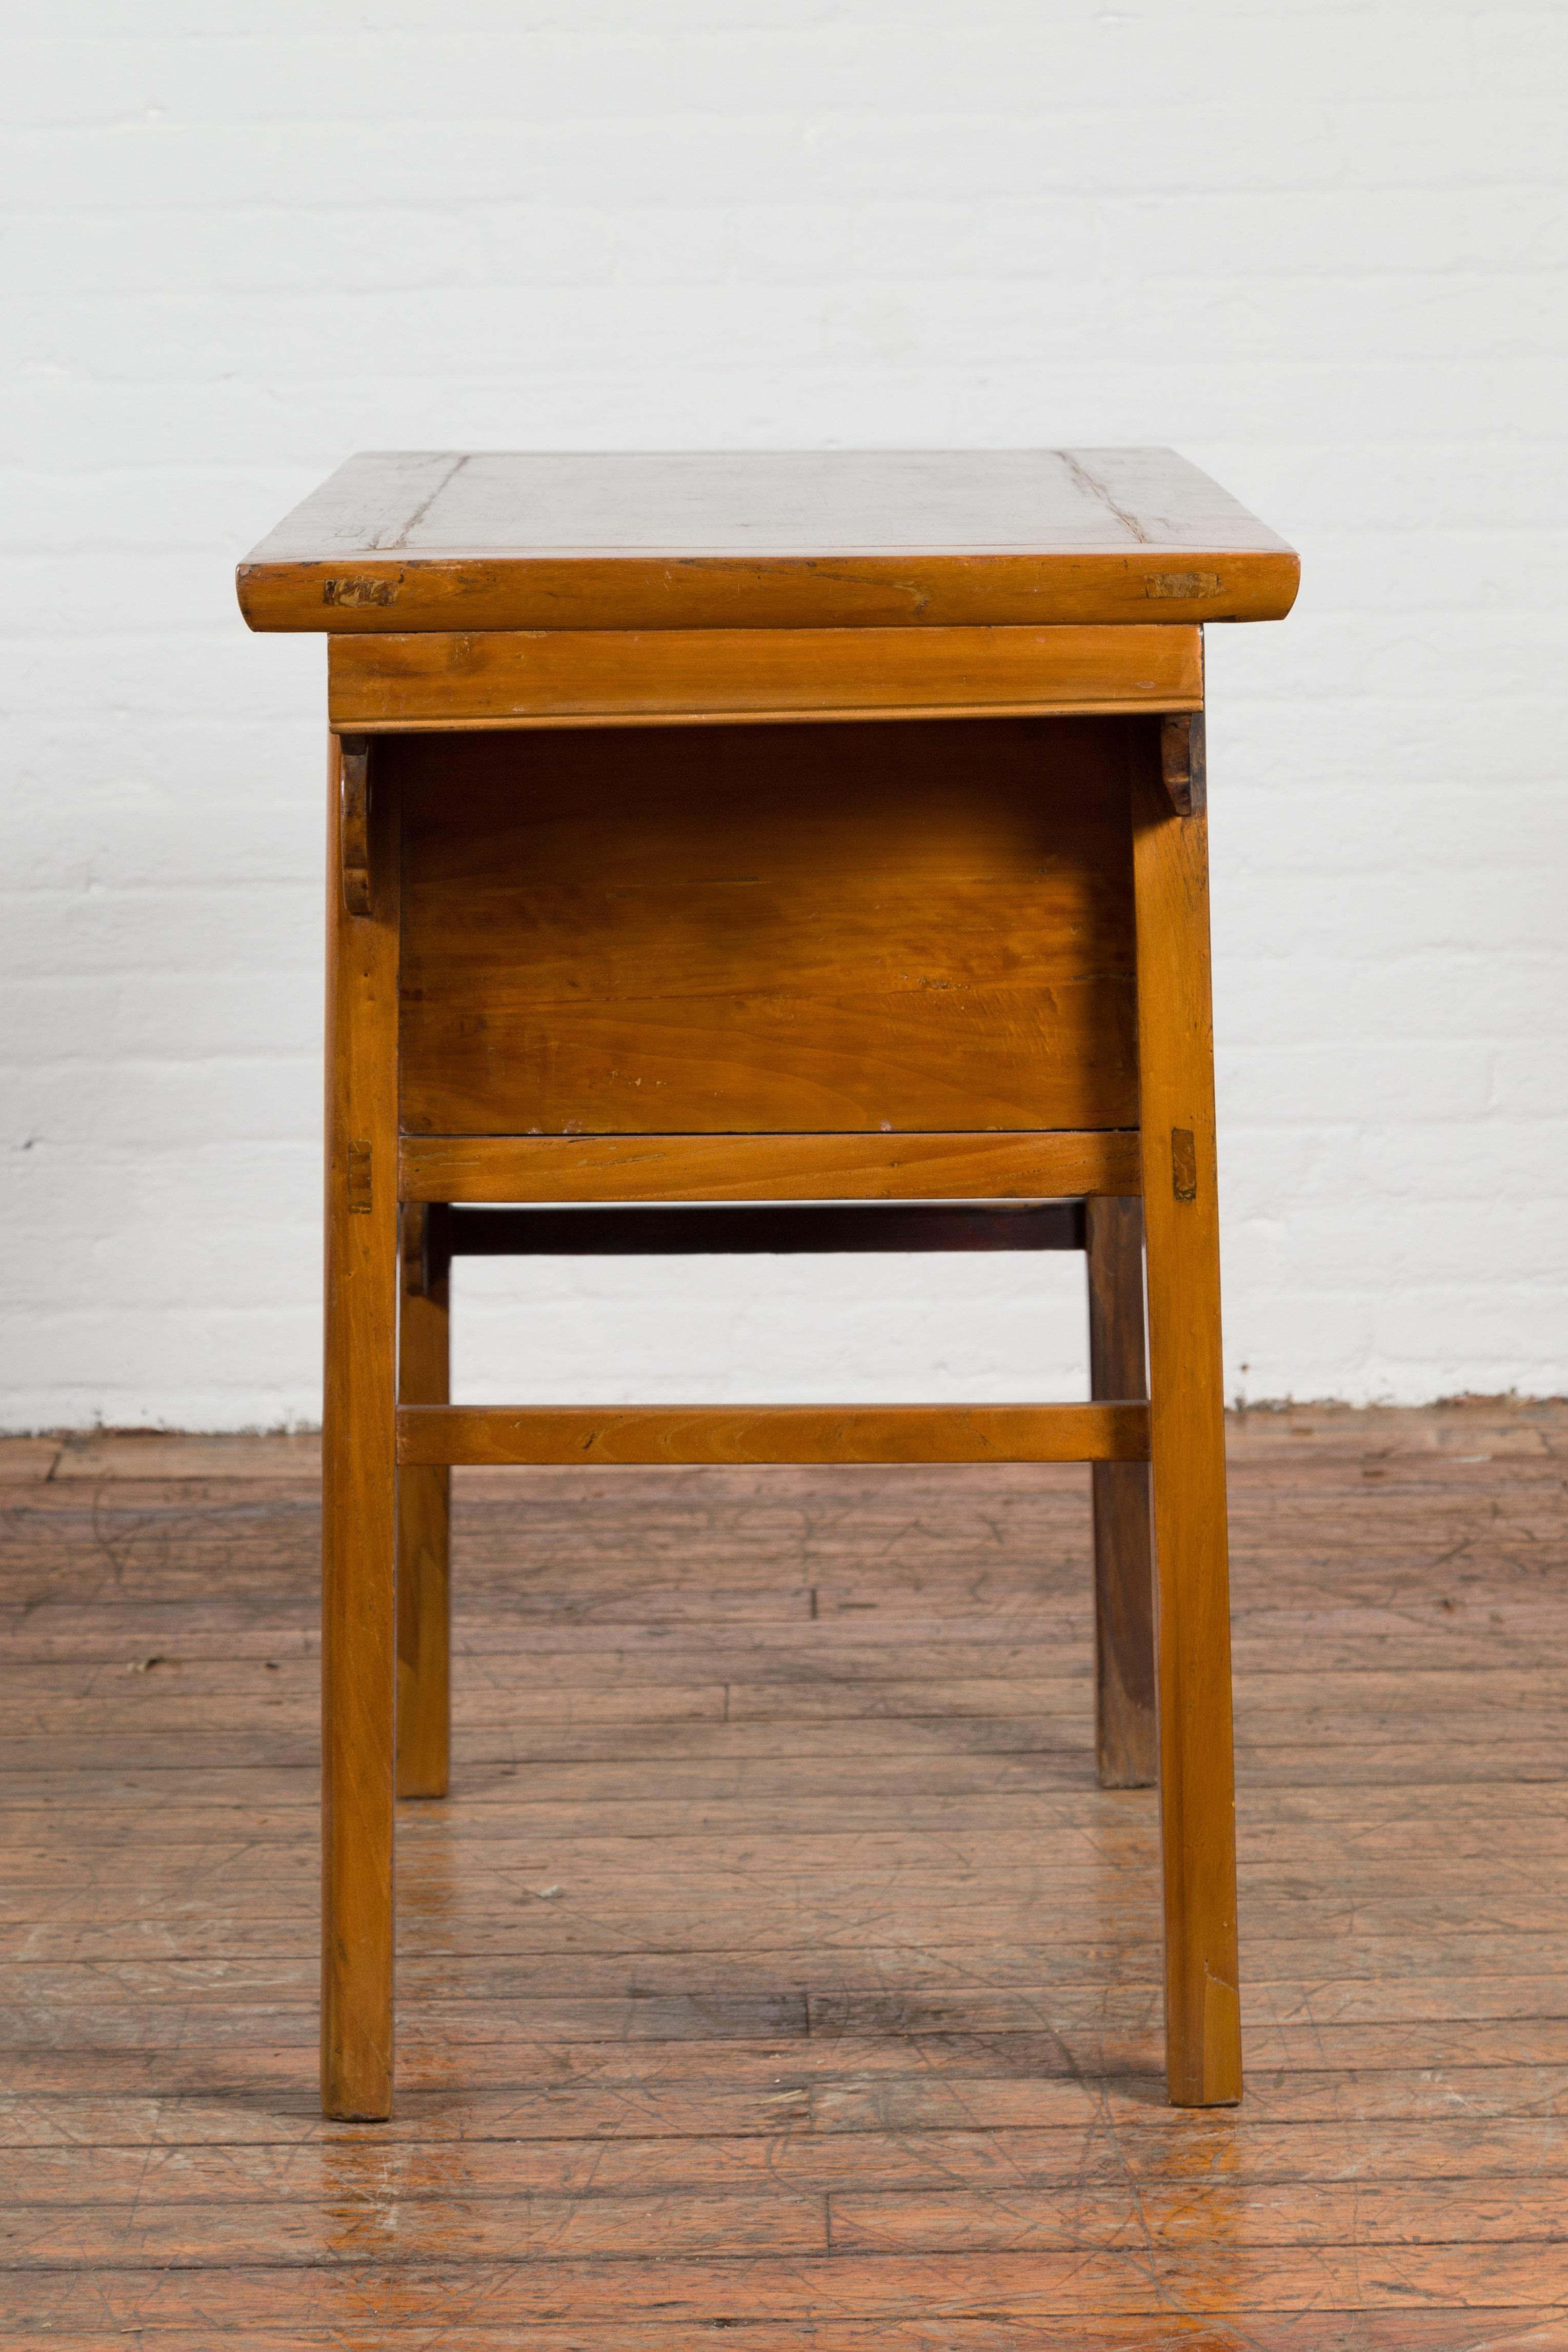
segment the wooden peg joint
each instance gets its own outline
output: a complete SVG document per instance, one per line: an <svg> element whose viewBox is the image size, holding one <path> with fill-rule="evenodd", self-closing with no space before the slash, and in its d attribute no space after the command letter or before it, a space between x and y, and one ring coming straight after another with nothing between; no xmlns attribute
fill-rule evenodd
<svg viewBox="0 0 1568 2352"><path fill-rule="evenodd" d="M340 847L344 907L350 917L368 917L372 911L369 840L369 773L370 739L363 736L346 736L341 739Z"/></svg>
<svg viewBox="0 0 1568 2352"><path fill-rule="evenodd" d="M1205 718L1202 712L1167 714L1161 722L1161 759L1163 781L1173 808L1181 816L1201 815L1206 812L1206 754Z"/></svg>

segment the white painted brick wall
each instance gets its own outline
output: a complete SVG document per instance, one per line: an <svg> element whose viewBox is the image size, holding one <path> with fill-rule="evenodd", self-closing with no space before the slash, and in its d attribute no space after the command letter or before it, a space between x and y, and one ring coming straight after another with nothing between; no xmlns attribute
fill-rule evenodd
<svg viewBox="0 0 1568 2352"><path fill-rule="evenodd" d="M1565 1381L1564 578L1568 9L1462 0L8 0L0 47L6 314L4 465L5 1426L148 1422L224 1428L313 1420L317 1392L321 654L319 642L247 637L231 594L236 557L355 447L1173 443L1302 546L1307 587L1284 627L1209 633L1229 1384L1248 1396L1420 1400L1461 1390L1561 1392ZM467 1271L462 1377L471 1395L1071 1394L1083 1371L1077 1267L888 1262Z"/></svg>

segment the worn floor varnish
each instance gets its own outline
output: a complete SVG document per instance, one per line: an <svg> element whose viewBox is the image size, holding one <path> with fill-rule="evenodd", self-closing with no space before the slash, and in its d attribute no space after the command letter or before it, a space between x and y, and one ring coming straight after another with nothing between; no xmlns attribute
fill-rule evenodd
<svg viewBox="0 0 1568 2352"><path fill-rule="evenodd" d="M1563 1548L1568 1408L1460 1408L1419 1414L1260 1414L1232 1431L1246 2105L1179 2114L1163 2103L1155 1798L1095 1788L1087 1471L458 1473L455 1794L399 1808L399 2104L388 2126L323 2124L316 2102L316 1459L309 1441L33 1440L0 1447L0 2341L84 2351L427 2347L429 2352L675 2352L720 2339L751 2352L1568 2352L1568 1578Z"/></svg>

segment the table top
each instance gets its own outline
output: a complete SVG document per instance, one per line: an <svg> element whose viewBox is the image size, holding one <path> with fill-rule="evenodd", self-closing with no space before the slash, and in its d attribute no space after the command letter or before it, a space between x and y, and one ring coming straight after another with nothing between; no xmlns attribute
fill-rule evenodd
<svg viewBox="0 0 1568 2352"><path fill-rule="evenodd" d="M329 632L762 626L928 625L1251 620L1282 618L1296 595L1300 562L1289 547L1196 467L1166 449L934 452L531 453L366 453L349 459L238 567L238 599L253 629Z"/></svg>

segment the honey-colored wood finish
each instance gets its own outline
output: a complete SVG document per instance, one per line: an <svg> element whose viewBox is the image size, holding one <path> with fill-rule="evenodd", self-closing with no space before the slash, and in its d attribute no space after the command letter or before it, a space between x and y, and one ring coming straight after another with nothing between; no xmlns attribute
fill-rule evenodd
<svg viewBox="0 0 1568 2352"><path fill-rule="evenodd" d="M1124 1131L770 1136L543 1137L404 1137L400 1155L400 1189L405 1201L474 1203L837 1200L1031 1200L1136 1192L1142 1179L1139 1136L1131 1128Z"/></svg>
<svg viewBox="0 0 1568 2352"><path fill-rule="evenodd" d="M401 1123L409 1134L668 1134L1128 1128L1138 1123L1133 952L1125 793L1127 721L996 719L860 728L678 730L400 738L379 748L405 798Z"/></svg>
<svg viewBox="0 0 1568 2352"><path fill-rule="evenodd" d="M1148 1408L1138 1402L934 1408L930 1406L581 1407L409 1407L398 1412L398 1459L408 1464L839 1464L1128 1462L1149 1457Z"/></svg>
<svg viewBox="0 0 1568 2352"><path fill-rule="evenodd" d="M1568 1408L1497 1404L1413 1412L1259 1412L1233 1426L1230 1454L1247 2098L1205 2113L1163 2104L1157 1797L1096 1787L1089 1473L1070 1469L460 1471L454 1479L459 1645L452 1796L399 1809L400 2083L389 2123L323 2121L315 2100L319 1584L314 1440L111 1436L0 1441L0 2341L16 2352L677 2352L707 2342L752 2352L1554 2352L1568 2336L1564 1827Z"/></svg>
<svg viewBox="0 0 1568 2352"><path fill-rule="evenodd" d="M1294 600L1300 568L1294 552L1210 479L1169 450L613 454L434 453L369 454L351 459L239 567L239 600L252 628L351 632L967 626L1194 623L1280 618Z"/></svg>
<svg viewBox="0 0 1568 2352"><path fill-rule="evenodd" d="M1211 1008L1206 817L1175 815L1163 787L1151 730L1137 739L1132 797L1148 1304L1163 1858L1165 1895L1165 1993L1170 2095L1180 2105L1223 2104L1241 2097L1228 1582Z"/></svg>
<svg viewBox="0 0 1568 2352"><path fill-rule="evenodd" d="M395 793L375 778L366 831L369 914L349 912L340 856L339 749L331 738L328 875L325 1350L323 1393L321 2095L326 2113L340 2117L384 2117L392 2095L396 1335L397 1305L396 1059L399 855Z"/></svg>
<svg viewBox="0 0 1568 2352"><path fill-rule="evenodd" d="M886 719L936 711L951 717L1003 712L1064 715L1201 709L1203 695L1201 632L1197 627L1143 627L648 631L638 635L605 630L343 635L329 639L329 710L335 726L381 731L431 729L816 719Z"/></svg>
<svg viewBox="0 0 1568 2352"><path fill-rule="evenodd" d="M450 1473L443 1465L402 1467L398 1476L397 1616L397 1795L404 1797L442 1797L448 1786L450 1732ZM443 1406L449 1400L449 1263L440 1239L441 1214L412 1203L402 1208L398 1398L403 1406Z"/></svg>
<svg viewBox="0 0 1568 2352"><path fill-rule="evenodd" d="M325 1675L328 1711L323 2090L329 2114L384 2116L391 2094L392 1793L438 1794L449 1785L449 1466L896 1465L1095 1465L1100 1777L1131 1790L1160 1772L1164 1834L1168 2085L1184 2105L1237 2100L1240 2070L1206 895L1201 623L1279 616L1295 595L1296 558L1254 518L1168 451L616 457L411 454L353 460L240 569L240 601L253 625L329 635L331 715L343 748L334 813ZM954 1240L991 1246L985 1202L1040 1204L1035 1239L1089 1250L1093 1401L1079 1405L468 1408L449 1402L447 1269L454 1233L481 1250L683 1248L682 1205L731 1211L694 1244L855 1247L852 1203L945 1203ZM1150 1362L1143 1368L1139 1195L1146 1197ZM879 2223L844 2205L845 2243Z"/></svg>
<svg viewBox="0 0 1568 2352"><path fill-rule="evenodd" d="M1096 1463L1092 1475L1096 1611L1097 1745L1100 1785L1110 1788L1140 1788L1158 1782L1158 1753L1150 1478L1147 1463ZM1099 1197L1085 1203L1091 1393L1096 1397L1136 1398L1147 1396L1142 1204L1137 1197Z"/></svg>

